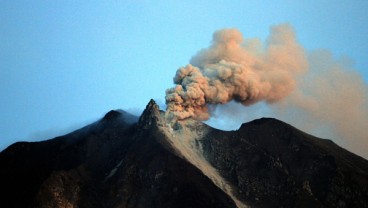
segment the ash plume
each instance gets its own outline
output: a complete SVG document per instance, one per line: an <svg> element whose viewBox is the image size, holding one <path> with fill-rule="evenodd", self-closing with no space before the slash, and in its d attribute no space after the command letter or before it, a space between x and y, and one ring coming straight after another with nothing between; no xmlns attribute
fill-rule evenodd
<svg viewBox="0 0 368 208"><path fill-rule="evenodd" d="M169 118L182 120L190 117L199 120L207 120L212 114L229 116L234 115L230 120L237 120L241 123L247 120L247 108L241 109L233 105L235 101L245 106L259 103L273 104L264 106L267 116L274 116L289 122L306 131L316 133L320 136L328 138L334 138L337 143L367 158L368 140L368 132L366 128L368 121L368 86L347 60L336 60L329 51L323 50L308 52L297 42L293 28L287 24L271 27L269 38L263 46L258 39L243 39L242 35L237 29L226 29L215 32L210 47L200 51L192 58L187 66L178 69L174 78L175 87L168 89L166 93L167 114ZM231 105L217 105L229 103Z"/></svg>
<svg viewBox="0 0 368 208"><path fill-rule="evenodd" d="M167 90L166 95L167 110L170 116L180 120L191 117L195 119L203 120L207 120L210 115L208 108L208 104L224 104L233 100L247 106L262 101L269 103L274 103L284 98L292 92L296 86L296 80L299 75L307 69L307 60L304 50L297 42L293 29L287 24L272 27L265 47L260 46L259 41L253 40L244 40L241 33L235 29L227 29L214 32L212 44L208 49L204 49L191 59L190 64L177 70L174 80L176 86Z"/></svg>

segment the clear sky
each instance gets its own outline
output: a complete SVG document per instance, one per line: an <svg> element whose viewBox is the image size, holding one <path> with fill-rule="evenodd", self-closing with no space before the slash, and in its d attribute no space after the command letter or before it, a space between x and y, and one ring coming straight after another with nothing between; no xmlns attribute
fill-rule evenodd
<svg viewBox="0 0 368 208"><path fill-rule="evenodd" d="M258 37L263 41L267 36L271 25L288 22L295 28L299 42L308 50L324 48L329 49L335 57L348 56L354 61L354 66L364 77L366 83L368 79L368 0L343 1L209 1L36 1L0 0L0 95L1 99L0 118L0 150L18 140L33 141L50 138L78 128L98 119L111 109L123 109L139 114L151 97L163 104L166 89L172 86L172 79L178 67L186 65L191 57L199 50L209 45L214 31L223 28L238 28L246 38Z"/></svg>

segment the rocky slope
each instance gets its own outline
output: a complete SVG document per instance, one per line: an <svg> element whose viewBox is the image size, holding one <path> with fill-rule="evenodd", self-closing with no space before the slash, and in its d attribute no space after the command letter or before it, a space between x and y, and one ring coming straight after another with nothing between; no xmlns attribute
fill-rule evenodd
<svg viewBox="0 0 368 208"><path fill-rule="evenodd" d="M1 207L248 207L368 207L368 161L345 150L328 140L320 139L304 133L281 121L264 118L242 125L239 130L227 132L214 129L200 122L192 120L178 121L168 121L152 99L139 119L123 111L110 111L99 121L67 135L41 142L17 142L0 153L0 194Z"/></svg>
<svg viewBox="0 0 368 208"><path fill-rule="evenodd" d="M238 131L230 132L225 132L213 130L203 139L202 145L207 159L234 188L235 195L241 200L254 207L368 207L368 161L345 150L328 140L320 139L304 133L287 124L274 119L263 118L243 125Z"/></svg>

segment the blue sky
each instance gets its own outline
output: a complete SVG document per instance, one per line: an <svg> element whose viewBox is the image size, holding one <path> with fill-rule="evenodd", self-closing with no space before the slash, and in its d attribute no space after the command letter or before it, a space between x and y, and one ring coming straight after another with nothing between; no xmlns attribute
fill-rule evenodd
<svg viewBox="0 0 368 208"><path fill-rule="evenodd" d="M32 1L0 0L0 95L1 99L0 118L0 150L16 141L22 140L33 141L50 138L73 130L98 119L111 109L124 109L138 114L145 106L151 97L164 104L165 90L173 85L172 79L178 67L186 65L191 57L199 50L209 45L214 31L223 28L237 28L243 33L244 37L266 39L271 25L287 22L295 28L299 42L308 50L329 49L335 57L347 56L353 61L355 69L363 75L365 82L368 82L368 11L368 1L228 1L151 1Z"/></svg>

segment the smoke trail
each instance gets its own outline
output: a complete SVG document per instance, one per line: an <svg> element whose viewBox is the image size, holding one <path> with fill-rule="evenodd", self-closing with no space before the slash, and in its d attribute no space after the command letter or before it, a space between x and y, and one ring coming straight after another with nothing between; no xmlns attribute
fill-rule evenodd
<svg viewBox="0 0 368 208"><path fill-rule="evenodd" d="M264 47L258 40L243 40L242 35L237 29L231 29L221 30L214 33L212 43L210 47L199 52L191 59L190 64L177 70L174 80L176 86L166 91L167 115L173 119L185 119L190 117L201 120L207 120L213 111L237 115L235 120L241 118L245 119L244 112L234 105L222 105L220 109L216 108L217 104L223 104L233 101L246 105L251 105L261 101L272 105L266 105L266 111L268 115L280 118L308 132L318 132L319 136L330 138L334 138L337 143L367 158L368 140L368 133L366 129L368 122L368 87L360 75L355 72L352 67L340 60L335 60L329 52L324 50L307 53L297 42L293 29L287 24L271 27L270 34Z"/></svg>
<svg viewBox="0 0 368 208"><path fill-rule="evenodd" d="M210 115L208 108L208 104L225 104L232 100L246 105L250 105L262 101L273 103L279 101L291 93L296 86L296 81L298 76L307 69L307 61L303 48L297 43L293 29L287 24L272 27L270 35L264 48L256 42L251 40L244 41L240 32L235 29L228 29L215 32L213 36L213 43L208 49L204 49L192 58L189 65L178 69L174 78L175 87L167 90L166 95L167 111L172 118L183 119L190 117L201 120L207 120Z"/></svg>
<svg viewBox="0 0 368 208"><path fill-rule="evenodd" d="M368 133L367 129L368 119L368 88L361 76L342 60L336 60L332 57L331 53L325 50L311 52L308 57L310 68L308 75L302 79L297 90L296 90L287 98L277 106L278 110L276 114L292 123L298 123L301 128L307 128L307 119L310 123L314 123L320 130L322 126L333 133L333 137L337 143L367 158L368 140ZM309 126L309 132L317 128ZM329 135L325 132L320 132L322 136Z"/></svg>

